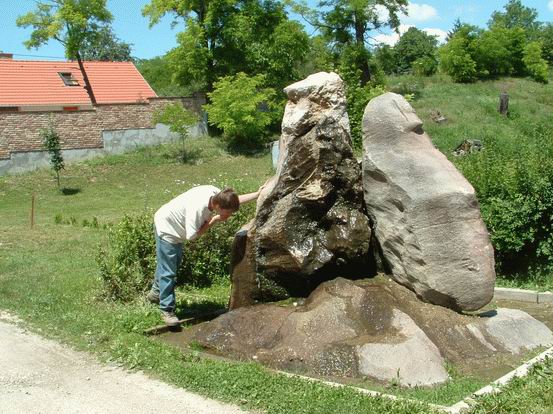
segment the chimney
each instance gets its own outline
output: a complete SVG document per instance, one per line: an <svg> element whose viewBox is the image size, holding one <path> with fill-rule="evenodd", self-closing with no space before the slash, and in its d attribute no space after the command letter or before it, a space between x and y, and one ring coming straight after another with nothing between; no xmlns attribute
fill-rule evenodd
<svg viewBox="0 0 553 414"><path fill-rule="evenodd" d="M9 53L6 53L0 52L0 60L12 60L13 58L13 54Z"/></svg>

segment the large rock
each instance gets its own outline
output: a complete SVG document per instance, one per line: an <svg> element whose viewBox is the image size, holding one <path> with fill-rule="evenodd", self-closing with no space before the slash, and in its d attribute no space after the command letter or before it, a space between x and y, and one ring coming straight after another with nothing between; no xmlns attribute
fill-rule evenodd
<svg viewBox="0 0 553 414"><path fill-rule="evenodd" d="M446 157L434 147L429 137L422 129L422 123L409 104L402 96L392 93L386 93L370 101L365 110L363 121L363 184L365 201L369 215L373 222L373 229L385 262L395 280L415 291L423 300L458 310L475 310L484 306L492 299L495 279L494 254L487 230L482 220L474 189Z"/></svg>
<svg viewBox="0 0 553 414"><path fill-rule="evenodd" d="M233 267L232 282L246 287L247 291L234 289L230 301L233 308L251 303L260 298L271 300L292 296L306 296L322 282L338 275L361 277L367 275L367 259L371 234L368 217L363 212L361 171L353 155L343 82L336 73L318 73L284 89L289 98L282 123L279 158L276 175L268 184L258 199L256 216L243 241L254 253L239 255L249 262Z"/></svg>
<svg viewBox="0 0 553 414"><path fill-rule="evenodd" d="M447 381L446 361L458 365L489 369L494 363L516 362L507 359L512 355L541 346L553 345L553 333L543 324L521 311L502 309L473 316L463 315L447 308L422 302L411 291L389 279L380 276L372 279L353 281L340 278L321 284L304 302L297 305L262 304L233 310L212 321L192 328L192 338L206 348L241 359L258 361L275 368L301 373L332 377L369 378L381 382L396 381L405 386L438 384ZM515 332L516 339L509 338L509 331Z"/></svg>

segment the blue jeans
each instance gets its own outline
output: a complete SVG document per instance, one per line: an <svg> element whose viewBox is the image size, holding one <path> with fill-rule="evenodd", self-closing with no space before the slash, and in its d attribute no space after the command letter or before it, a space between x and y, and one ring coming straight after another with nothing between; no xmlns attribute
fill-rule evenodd
<svg viewBox="0 0 553 414"><path fill-rule="evenodd" d="M175 293L175 289L177 278L177 271L183 256L183 247L182 243L174 244L165 241L158 236L154 227L156 243L156 271L152 291L159 292L160 304L160 309L169 312L174 312L176 306Z"/></svg>

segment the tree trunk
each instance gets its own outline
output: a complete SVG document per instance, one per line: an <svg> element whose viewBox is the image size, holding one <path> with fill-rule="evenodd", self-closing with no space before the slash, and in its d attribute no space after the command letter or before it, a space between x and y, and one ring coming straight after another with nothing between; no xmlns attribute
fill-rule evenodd
<svg viewBox="0 0 553 414"><path fill-rule="evenodd" d="M363 17L355 13L354 20L355 18L355 30L356 44L359 49L365 51L364 35L365 37L365 26L363 21ZM358 64L361 71L361 86L365 86L369 82L371 81L371 75L369 65L365 54L361 55L362 56L357 56L358 60L357 64Z"/></svg>
<svg viewBox="0 0 553 414"><path fill-rule="evenodd" d="M76 55L79 67L83 76L85 84L85 89L87 92L94 107L97 103L90 83L85 69L80 56L80 53L77 52Z"/></svg>

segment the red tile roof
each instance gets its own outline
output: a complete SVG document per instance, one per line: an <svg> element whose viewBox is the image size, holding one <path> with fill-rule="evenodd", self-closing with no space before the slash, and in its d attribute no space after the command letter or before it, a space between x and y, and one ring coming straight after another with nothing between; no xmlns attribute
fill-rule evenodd
<svg viewBox="0 0 553 414"><path fill-rule="evenodd" d="M67 105L90 104L91 102L85 89L83 77L77 62L28 61L5 59L0 59L0 106L55 105ZM139 102L157 96L135 67L132 62L83 62L98 104ZM59 74L61 72L70 72L75 79L79 81L79 86L66 86Z"/></svg>

